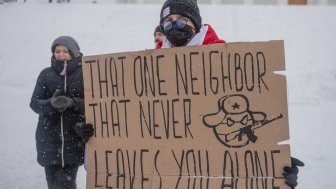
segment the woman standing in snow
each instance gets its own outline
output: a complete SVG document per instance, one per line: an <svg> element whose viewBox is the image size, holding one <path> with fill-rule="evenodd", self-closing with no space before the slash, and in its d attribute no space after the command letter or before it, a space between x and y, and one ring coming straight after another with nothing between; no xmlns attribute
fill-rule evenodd
<svg viewBox="0 0 336 189"><path fill-rule="evenodd" d="M83 164L84 160L84 148L89 136L93 135L93 129L91 125L81 124L84 120L84 103L83 78L81 64L82 53L80 53L80 49L77 42L71 36L61 36L54 40L51 47L52 53L51 62L51 66L42 70L37 79L37 82L31 100L30 106L35 112L39 114L39 119L36 134L37 160L39 164L45 167L46 178L49 189L76 189L76 177L79 166Z"/></svg>

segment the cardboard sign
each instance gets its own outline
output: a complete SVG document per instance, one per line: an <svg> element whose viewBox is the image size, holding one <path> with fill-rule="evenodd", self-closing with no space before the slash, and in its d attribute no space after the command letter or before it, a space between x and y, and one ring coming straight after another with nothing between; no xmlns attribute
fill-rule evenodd
<svg viewBox="0 0 336 189"><path fill-rule="evenodd" d="M289 140L286 82L285 77L273 72L285 70L284 47L283 41L271 41L267 42L247 42L188 47L88 56L83 58L83 71L84 75L86 120L94 125L95 133L86 146L87 180L87 188L166 189L246 189L250 188L267 189L288 189L282 174L283 167L290 164L290 152L289 145L278 145L279 141Z"/></svg>

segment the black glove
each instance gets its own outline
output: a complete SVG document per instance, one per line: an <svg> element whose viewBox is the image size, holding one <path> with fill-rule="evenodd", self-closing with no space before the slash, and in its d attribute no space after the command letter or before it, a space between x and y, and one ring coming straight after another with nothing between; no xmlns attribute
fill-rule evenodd
<svg viewBox="0 0 336 189"><path fill-rule="evenodd" d="M51 99L51 104L57 111L62 112L63 112L68 108L72 107L74 104L74 100L71 98L64 96L59 96L60 92L58 89L54 92L54 93Z"/></svg>
<svg viewBox="0 0 336 189"><path fill-rule="evenodd" d="M297 186L298 182L297 183L299 168L298 170L298 166L301 167L305 166L303 165L305 164L301 161L295 158L291 157L291 167L286 166L283 170L284 170L284 172L283 174L286 180L286 184L290 186L293 189Z"/></svg>
<svg viewBox="0 0 336 189"><path fill-rule="evenodd" d="M92 124L88 123L87 125L85 122L80 122L75 124L75 133L82 139L84 143L87 143L91 136L93 136L94 132L94 130Z"/></svg>

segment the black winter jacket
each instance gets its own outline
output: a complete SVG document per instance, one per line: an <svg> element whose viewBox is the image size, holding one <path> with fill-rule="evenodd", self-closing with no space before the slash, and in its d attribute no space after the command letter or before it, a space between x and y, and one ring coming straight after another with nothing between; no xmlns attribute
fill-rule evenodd
<svg viewBox="0 0 336 189"><path fill-rule="evenodd" d="M37 161L41 166L54 165L74 164L79 165L83 164L84 160L84 150L85 146L80 137L75 134L75 123L84 121L84 91L82 70L81 63L81 56L75 59L68 61L66 76L60 76L64 66L64 62L58 61L52 55L51 62L51 66L42 70L38 77L37 81L31 100L30 106L35 112L39 114L39 118L36 133ZM62 95L72 98L75 105L61 113L59 112L51 106L50 100L56 89L60 89ZM66 82L66 92L64 86ZM63 124L61 123L61 119L63 119Z"/></svg>

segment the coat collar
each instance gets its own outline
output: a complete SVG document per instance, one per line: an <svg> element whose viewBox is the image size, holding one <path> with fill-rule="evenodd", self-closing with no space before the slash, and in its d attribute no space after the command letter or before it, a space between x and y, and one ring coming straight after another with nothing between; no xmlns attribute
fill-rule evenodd
<svg viewBox="0 0 336 189"><path fill-rule="evenodd" d="M81 60L82 56L78 56L80 57L77 57L68 61L67 62L67 72L71 72L75 70L76 68L81 66ZM56 60L54 56L52 56L51 59L51 67L55 70L56 70L57 73L61 73L63 70L65 61L60 61Z"/></svg>

